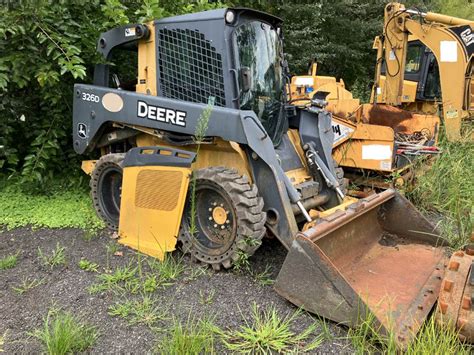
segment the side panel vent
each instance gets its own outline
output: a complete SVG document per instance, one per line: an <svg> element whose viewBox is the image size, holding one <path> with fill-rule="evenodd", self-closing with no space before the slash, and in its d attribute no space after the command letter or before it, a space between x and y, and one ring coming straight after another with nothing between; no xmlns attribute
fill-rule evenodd
<svg viewBox="0 0 474 355"><path fill-rule="evenodd" d="M138 173L136 187L135 204L137 207L165 211L171 211L176 208L180 194L180 190L183 176L183 173L179 171L169 171L143 170Z"/></svg>
<svg viewBox="0 0 474 355"><path fill-rule="evenodd" d="M160 29L158 33L159 49L158 49L159 83L161 94L165 97L200 103L207 103L209 96L214 96L216 105L221 106L225 106L225 99L224 82L221 55L217 52L216 48L212 46L210 41L205 39L204 35L198 31L186 29Z"/></svg>

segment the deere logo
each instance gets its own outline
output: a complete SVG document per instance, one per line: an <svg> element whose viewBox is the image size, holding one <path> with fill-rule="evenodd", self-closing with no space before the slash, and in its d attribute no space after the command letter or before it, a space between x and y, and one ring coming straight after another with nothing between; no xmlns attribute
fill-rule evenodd
<svg viewBox="0 0 474 355"><path fill-rule="evenodd" d="M158 121L178 126L186 127L186 112L157 106L150 105L143 101L138 101L137 109L137 113L138 117L145 118L156 121Z"/></svg>

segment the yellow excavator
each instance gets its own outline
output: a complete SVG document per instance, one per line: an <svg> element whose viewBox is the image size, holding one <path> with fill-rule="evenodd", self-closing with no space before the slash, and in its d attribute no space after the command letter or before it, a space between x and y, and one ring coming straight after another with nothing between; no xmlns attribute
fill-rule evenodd
<svg viewBox="0 0 474 355"><path fill-rule="evenodd" d="M385 6L383 35L375 38L374 47L377 51L377 66L371 102L399 106L413 112L435 113L440 112L445 124L447 139L454 141L461 139L462 122L467 122L468 132L472 129L472 116L474 109L473 55L474 51L474 21L429 12L425 13L415 9L408 9L402 4L394 2Z"/></svg>
<svg viewBox="0 0 474 355"><path fill-rule="evenodd" d="M289 94L290 102L297 106L304 107L310 104L313 97L320 95L325 98L327 104L326 109L332 113L332 126L335 137L333 143L333 157L337 164L344 168L345 174L355 188L350 191L352 195L362 196L375 189L384 189L390 187L402 188L407 186L413 178L413 163L416 158L441 153L436 146L438 138L440 120L438 116L433 114L421 114L384 104L360 104L360 100L353 98L352 93L347 90L342 79L338 81L333 77L317 75L317 64L314 60L310 65L307 75L293 76L289 86Z"/></svg>
<svg viewBox="0 0 474 355"><path fill-rule="evenodd" d="M97 47L106 64L96 64L93 84L75 84L74 89L73 116L73 145L78 154L88 154L95 159L83 161L83 170L90 175L91 194L96 212L119 236L120 243L160 259L180 245L185 253L217 270L231 267L241 255L252 255L266 235L275 236L289 251L275 283L276 292L300 307L348 326L357 326L370 311L385 331L392 332L401 348L412 340L433 308L441 289L446 291L440 314L458 319L462 296L451 297L448 290L467 289L469 271L456 260L448 265L449 270L456 270L458 279L443 281L447 255L446 242L435 227L419 213L409 201L392 189L358 200L345 196L341 173L335 166L331 155L334 136L325 99L315 99L305 108L287 103L285 89L286 68L282 48L282 21L275 16L244 8L227 8L173 17L114 28L100 35ZM136 52L136 67L130 67L131 78L120 77L113 66L115 54ZM471 256L461 251L457 257L472 260ZM469 329L463 322L461 329Z"/></svg>
<svg viewBox="0 0 474 355"><path fill-rule="evenodd" d="M370 104L361 105L345 87L344 82L331 77L316 75L317 64L313 63L307 75L293 77L290 86L290 98L296 104L305 105L316 92L327 92L328 111L333 112L333 129L336 136L333 155L337 163L346 169L346 174L356 185L383 188L390 186L402 188L414 178L412 163L419 156L437 155L441 152L436 147L440 126L440 115L443 119L448 140L457 140L461 138L461 123L465 122L468 133L472 127L470 118L474 109L472 75L472 55L474 51L474 35L471 31L474 22L431 12L423 13L418 10L406 9L403 4L392 2L385 7L383 35L375 38L374 47L377 51L376 73Z"/></svg>

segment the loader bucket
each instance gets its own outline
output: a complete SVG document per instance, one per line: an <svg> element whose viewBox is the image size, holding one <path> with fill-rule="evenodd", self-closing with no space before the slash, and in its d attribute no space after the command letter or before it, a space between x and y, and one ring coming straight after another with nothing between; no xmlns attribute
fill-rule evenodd
<svg viewBox="0 0 474 355"><path fill-rule="evenodd" d="M374 316L382 331L393 335L396 342L402 347L414 337L436 301L446 260L444 247L445 241L438 236L434 228L415 208L412 204L392 188L361 200L320 220L312 227L296 236L276 281L275 288L279 294L303 309L348 326L360 324L369 312Z"/></svg>

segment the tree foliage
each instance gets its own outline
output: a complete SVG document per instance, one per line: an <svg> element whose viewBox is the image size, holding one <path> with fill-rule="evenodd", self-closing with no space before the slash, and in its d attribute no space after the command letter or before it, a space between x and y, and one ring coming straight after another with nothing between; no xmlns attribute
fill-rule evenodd
<svg viewBox="0 0 474 355"><path fill-rule="evenodd" d="M0 10L0 125L0 173L17 175L24 181L42 182L58 173L78 174L79 158L73 151L71 142L72 102L73 84L77 82L91 83L94 65L102 60L96 52L97 38L102 31L131 22L141 22L173 15L200 11L226 5L250 7L275 14L284 20L285 48L291 73L303 74L310 60L314 58L320 63L319 73L343 78L347 85L357 93L365 92L374 75L375 55L372 46L374 36L380 33L383 19L383 10L386 0L317 0L292 2L285 0L276 1L254 0L231 0L219 2L203 0L22 0L8 1ZM434 9L444 13L467 17L474 13L473 6L468 0L443 0L419 1L406 1L407 6L418 5L423 9ZM131 72L125 65L122 70Z"/></svg>
<svg viewBox="0 0 474 355"><path fill-rule="evenodd" d="M206 10L221 4L210 4L205 0L191 2L182 0L148 0L140 1L98 0L24 0L12 2L0 8L0 115L0 172L19 175L24 182L42 182L58 173L68 173L73 176L79 165L79 159L73 151L70 137L72 116L72 94L74 82L91 82L94 65L102 60L96 52L97 38L101 32L120 25L178 14Z"/></svg>

